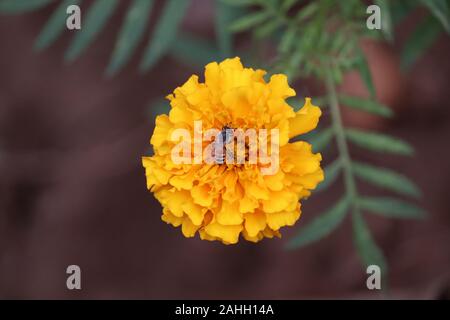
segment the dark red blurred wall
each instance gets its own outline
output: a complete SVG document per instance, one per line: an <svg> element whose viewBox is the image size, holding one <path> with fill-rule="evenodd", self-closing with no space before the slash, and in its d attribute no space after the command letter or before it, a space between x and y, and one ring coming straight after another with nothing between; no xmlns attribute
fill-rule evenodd
<svg viewBox="0 0 450 320"><path fill-rule="evenodd" d="M149 151L148 141L153 128L153 116L149 108L149 102L170 92L193 72L202 71L186 67L168 58L161 61L155 69L143 76L137 73L138 57L118 76L111 80L102 77L121 21L121 13L116 14L107 31L75 64L63 64L63 55L71 37L67 34L48 50L36 55L31 48L52 7L24 16L0 16L0 298L292 298L377 296L365 289L365 273L352 246L349 221L327 238L302 250L287 252L282 248L289 237L338 197L342 191L339 185L305 202L303 215L296 227L284 231L282 240L266 240L256 245L244 242L231 246L183 238L180 231L166 225L160 220L161 208L145 187L145 179L140 157ZM450 135L450 96L448 88L450 77L450 43L445 35L402 81L401 107L397 119L386 124L383 129L406 139L418 149L415 158L380 157L353 150L356 157L396 169L411 176L423 189L424 195L420 204L430 212L427 221L401 221L370 216L369 221L377 241L385 252L390 266L391 287L394 295L406 297L447 297L450 284L450 202L447 195L450 182L450 152L448 146ZM66 290L66 266L76 264L82 268L82 290L77 292ZM190 14L200 16L207 30L211 29L211 7L202 14L197 1ZM335 155L332 149L324 155L325 163ZM368 193L376 191L363 186Z"/></svg>

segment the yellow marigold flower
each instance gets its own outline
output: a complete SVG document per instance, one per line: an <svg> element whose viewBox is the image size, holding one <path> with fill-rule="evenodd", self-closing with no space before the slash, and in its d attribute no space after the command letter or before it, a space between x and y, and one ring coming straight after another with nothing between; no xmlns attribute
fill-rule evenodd
<svg viewBox="0 0 450 320"><path fill-rule="evenodd" d="M170 101L171 111L156 118L156 125L150 141L154 150L154 156L142 158L147 180L147 187L161 204L163 208L162 220L176 227L180 226L184 236L192 237L198 232L201 239L221 241L226 244L236 244L241 234L246 240L256 242L265 237L280 236L279 228L293 225L299 219L301 212L300 199L310 196L310 191L325 178L320 165L321 155L312 153L310 144L303 141L289 142L290 138L309 132L316 127L321 113L320 109L312 104L310 98L306 98L304 106L297 112L284 100L295 95L295 91L289 87L286 76L282 74L273 75L267 83L263 77L266 71L243 67L238 57L218 63L212 62L205 67L205 82L199 82L198 76L194 75L167 97ZM194 121L202 120L204 129L228 127L232 128L279 129L278 171L266 176L260 170L265 164L194 163L177 163L173 161L172 150L178 143L172 135L176 129L186 129L194 136Z"/></svg>

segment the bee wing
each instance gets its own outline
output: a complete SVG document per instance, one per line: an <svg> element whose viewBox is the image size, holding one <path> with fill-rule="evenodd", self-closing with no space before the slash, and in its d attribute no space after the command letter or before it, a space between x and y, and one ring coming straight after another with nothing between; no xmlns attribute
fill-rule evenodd
<svg viewBox="0 0 450 320"><path fill-rule="evenodd" d="M225 132L225 137L224 141L225 139L225 144L227 144L233 141L234 135L234 130L232 129L226 129Z"/></svg>

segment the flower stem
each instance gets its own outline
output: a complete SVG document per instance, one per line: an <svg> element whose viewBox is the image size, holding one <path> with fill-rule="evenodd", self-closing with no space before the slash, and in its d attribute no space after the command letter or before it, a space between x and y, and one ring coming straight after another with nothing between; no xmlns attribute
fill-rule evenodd
<svg viewBox="0 0 450 320"><path fill-rule="evenodd" d="M347 195L349 198L350 203L354 212L358 212L357 201L357 190L352 170L350 156L346 139L338 100L335 85L332 74L331 67L327 65L323 69L325 73L325 82L332 119L332 125L335 135L340 158L341 158L342 167L344 175L344 179Z"/></svg>

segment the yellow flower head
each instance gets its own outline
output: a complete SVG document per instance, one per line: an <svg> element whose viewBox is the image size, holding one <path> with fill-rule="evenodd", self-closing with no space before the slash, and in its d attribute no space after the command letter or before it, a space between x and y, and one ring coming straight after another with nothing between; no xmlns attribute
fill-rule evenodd
<svg viewBox="0 0 450 320"><path fill-rule="evenodd" d="M167 97L170 101L171 111L156 118L156 126L150 141L154 150L154 156L142 158L146 173L147 186L163 207L162 220L176 227L180 226L185 237L192 237L198 232L202 240L219 240L226 244L238 243L240 233L247 240L256 242L265 237L280 236L279 229L284 226L292 226L301 215L300 200L309 196L311 191L324 177L320 164L321 154L312 154L311 145L303 141L289 143L289 139L313 130L317 125L321 112L307 97L304 105L297 113L284 99L295 95L295 91L289 87L286 76L282 74L273 75L267 83L263 77L266 71L243 67L238 57L218 63L209 63L205 68L205 82L199 82L198 76L194 75ZM204 162L180 163L173 161L173 150L181 142L173 137L177 129L184 129L194 137L201 132L193 125L197 120L202 122L201 130L214 129L223 133L223 128L279 129L278 149L268 147L268 152L277 155L277 171L265 175L261 169L269 165L263 162L238 164L225 162L208 163ZM198 145L188 142L193 157L199 156ZM201 147L207 146L211 142L203 141ZM260 143L262 138L257 136Z"/></svg>

